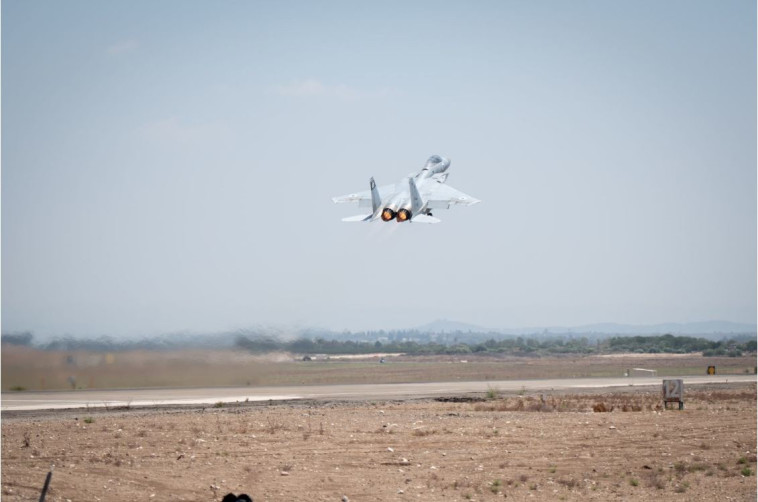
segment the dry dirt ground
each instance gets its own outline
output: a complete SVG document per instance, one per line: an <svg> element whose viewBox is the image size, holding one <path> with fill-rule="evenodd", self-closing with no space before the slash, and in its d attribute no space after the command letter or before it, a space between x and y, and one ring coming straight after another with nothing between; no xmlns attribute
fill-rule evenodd
<svg viewBox="0 0 758 502"><path fill-rule="evenodd" d="M658 388L594 393L499 396L493 389L478 400L465 399L367 402L295 402L273 405L245 403L214 408L87 410L2 414L2 500L37 500L51 463L55 468L47 501L143 500L220 501L224 494L246 492L256 501L343 501L478 500L756 500L756 387L751 383L686 388L686 410L661 410Z"/></svg>

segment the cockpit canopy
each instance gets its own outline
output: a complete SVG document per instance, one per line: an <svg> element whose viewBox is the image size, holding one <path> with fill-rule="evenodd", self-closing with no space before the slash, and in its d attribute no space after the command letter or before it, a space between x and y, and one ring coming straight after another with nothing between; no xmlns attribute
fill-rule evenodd
<svg viewBox="0 0 758 502"><path fill-rule="evenodd" d="M441 157L437 155L432 155L427 161L425 165L425 168L431 168L440 163L443 161Z"/></svg>

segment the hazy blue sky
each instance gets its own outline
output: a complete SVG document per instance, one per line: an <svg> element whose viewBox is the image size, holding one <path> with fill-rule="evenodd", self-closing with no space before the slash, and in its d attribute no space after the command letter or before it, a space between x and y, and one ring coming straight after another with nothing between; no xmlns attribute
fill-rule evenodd
<svg viewBox="0 0 758 502"><path fill-rule="evenodd" d="M492 327L720 320L756 322L756 1L510 1L478 2L30 1L2 1L2 330L30 330L39 335L145 335L178 331L218 331L261 325L367 329L413 327L441 317ZM370 175L384 185L420 168L432 153L451 158L449 184L484 201L476 206L437 212L441 225L349 224L339 220L361 211L331 202L331 196L367 189Z"/></svg>

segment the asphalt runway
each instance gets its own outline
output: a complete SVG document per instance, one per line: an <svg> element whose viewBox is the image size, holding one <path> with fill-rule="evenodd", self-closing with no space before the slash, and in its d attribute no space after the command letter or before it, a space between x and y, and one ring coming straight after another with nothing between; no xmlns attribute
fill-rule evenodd
<svg viewBox="0 0 758 502"><path fill-rule="evenodd" d="M230 403L247 401L290 400L350 400L407 399L484 393L491 388L504 393L514 393L524 390L529 393L537 391L572 391L626 387L661 386L663 377L619 377L610 378L544 379L522 380L382 384L263 387L191 388L49 391L3 392L0 401L0 410L7 411L136 406L211 405L220 402ZM686 396L686 385L749 382L756 383L756 375L729 375L725 376L700 376L678 377L684 380Z"/></svg>

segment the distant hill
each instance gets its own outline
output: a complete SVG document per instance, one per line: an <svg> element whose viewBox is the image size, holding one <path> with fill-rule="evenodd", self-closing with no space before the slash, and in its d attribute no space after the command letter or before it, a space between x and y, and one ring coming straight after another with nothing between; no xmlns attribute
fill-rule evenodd
<svg viewBox="0 0 758 502"><path fill-rule="evenodd" d="M664 323L648 325L635 325L611 323L598 323L569 328L563 327L554 327L544 328L551 333L589 333L615 335L659 335L663 334L684 335L723 335L756 333L756 325L736 323L727 321L706 321L702 322L682 323Z"/></svg>
<svg viewBox="0 0 758 502"><path fill-rule="evenodd" d="M497 332L500 330L495 330L468 323L461 322L442 319L439 319L423 325L413 328L420 332L449 333L462 332L482 333L493 332Z"/></svg>
<svg viewBox="0 0 758 502"><path fill-rule="evenodd" d="M609 323L602 323L583 326L574 329L585 331L624 335L660 334L689 335L711 335L734 334L756 333L756 325L737 323L726 321L705 321L703 322L679 323L665 323L649 325L629 325Z"/></svg>

